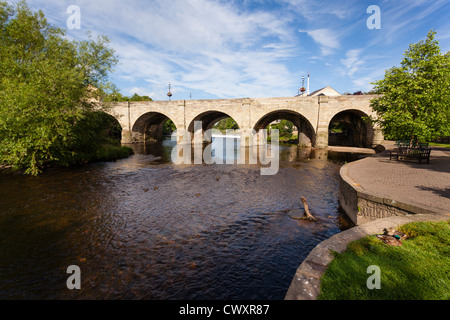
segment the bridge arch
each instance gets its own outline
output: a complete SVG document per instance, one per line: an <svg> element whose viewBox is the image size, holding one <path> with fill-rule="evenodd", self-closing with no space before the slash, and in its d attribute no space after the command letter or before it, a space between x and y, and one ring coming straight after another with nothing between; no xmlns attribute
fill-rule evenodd
<svg viewBox="0 0 450 320"><path fill-rule="evenodd" d="M193 118L189 124L187 129L191 134L193 139L195 132L196 128L195 126L195 122L201 122L201 126L202 134L206 131L213 128L214 125L221 120L229 118L233 119L238 125L240 129L242 127L237 120L227 113L220 111L215 110L211 110L199 114Z"/></svg>
<svg viewBox="0 0 450 320"><path fill-rule="evenodd" d="M369 116L363 111L355 109L347 109L336 113L329 122L329 145L335 145L355 147L361 147L368 148L372 147L374 136L374 129L369 119L368 121Z"/></svg>
<svg viewBox="0 0 450 320"><path fill-rule="evenodd" d="M311 147L315 146L316 138L316 133L311 123L306 117L299 113L293 110L281 109L282 110L273 111L265 115L256 122L253 129L257 132L262 129L266 129L271 123L277 120L287 120L293 123L297 127L298 133L298 145L304 146Z"/></svg>
<svg viewBox="0 0 450 320"><path fill-rule="evenodd" d="M153 111L142 114L135 122L132 127L131 134L132 132L132 140L136 142L150 142L161 141L163 138L163 126L166 121L171 120L176 126L176 123L166 115L162 113Z"/></svg>

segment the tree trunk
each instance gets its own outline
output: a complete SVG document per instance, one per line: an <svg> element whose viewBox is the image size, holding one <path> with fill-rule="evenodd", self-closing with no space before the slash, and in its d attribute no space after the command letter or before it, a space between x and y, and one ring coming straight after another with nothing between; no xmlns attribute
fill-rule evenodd
<svg viewBox="0 0 450 320"><path fill-rule="evenodd" d="M414 135L411 135L410 142L410 147L413 148L414 146Z"/></svg>

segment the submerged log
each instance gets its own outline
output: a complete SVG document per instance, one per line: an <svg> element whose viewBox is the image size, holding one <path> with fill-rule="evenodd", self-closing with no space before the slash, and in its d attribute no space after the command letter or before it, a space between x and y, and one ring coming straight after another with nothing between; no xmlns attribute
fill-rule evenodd
<svg viewBox="0 0 450 320"><path fill-rule="evenodd" d="M301 197L301 200L303 204L305 210L305 214L306 218L313 221L317 221L317 219L310 213L308 203L307 205L307 201L305 197Z"/></svg>

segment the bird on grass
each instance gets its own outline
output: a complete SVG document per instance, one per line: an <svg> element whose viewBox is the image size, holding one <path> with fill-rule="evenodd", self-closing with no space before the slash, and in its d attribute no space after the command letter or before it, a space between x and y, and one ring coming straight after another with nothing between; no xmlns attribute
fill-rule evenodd
<svg viewBox="0 0 450 320"><path fill-rule="evenodd" d="M402 246L402 244L401 237L398 235L392 235L394 236L388 235L377 235L375 236L383 242L384 243L393 246Z"/></svg>
<svg viewBox="0 0 450 320"><path fill-rule="evenodd" d="M394 228L390 227L392 228L384 229L383 232L385 232L381 235L376 235L378 239L379 239L383 242L389 245L396 246L402 246L402 239L407 239L407 235L404 233L399 231Z"/></svg>

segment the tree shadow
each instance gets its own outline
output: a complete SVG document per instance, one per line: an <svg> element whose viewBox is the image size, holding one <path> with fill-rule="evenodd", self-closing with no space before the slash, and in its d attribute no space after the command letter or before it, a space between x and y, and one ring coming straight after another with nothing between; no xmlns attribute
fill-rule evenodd
<svg viewBox="0 0 450 320"><path fill-rule="evenodd" d="M450 200L450 187L444 188L445 189L439 188L429 187L421 186L417 186L415 187L419 189L422 191L428 191L433 192L433 193L442 197L449 198Z"/></svg>
<svg viewBox="0 0 450 320"><path fill-rule="evenodd" d="M436 171L446 173L450 173L450 149L437 147L433 147L430 155L429 164L425 161L421 163L417 160L411 159L403 160L389 159L390 154L388 150L385 151L381 154L379 156L387 158L380 160L380 162L385 163L401 163L415 169L419 169Z"/></svg>

